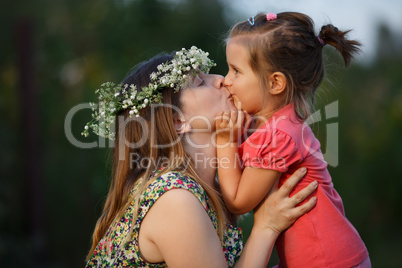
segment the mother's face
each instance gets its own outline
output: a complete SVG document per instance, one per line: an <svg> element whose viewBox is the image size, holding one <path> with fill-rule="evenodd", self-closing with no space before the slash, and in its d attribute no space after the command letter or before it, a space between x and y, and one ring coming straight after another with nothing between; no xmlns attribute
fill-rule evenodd
<svg viewBox="0 0 402 268"><path fill-rule="evenodd" d="M214 116L220 111L225 110L236 110L231 95L226 87L223 84L225 78L219 75L199 73L198 74L189 86L189 87L182 91L181 95L182 111L183 114L187 123L191 125L192 129L206 129L215 130Z"/></svg>

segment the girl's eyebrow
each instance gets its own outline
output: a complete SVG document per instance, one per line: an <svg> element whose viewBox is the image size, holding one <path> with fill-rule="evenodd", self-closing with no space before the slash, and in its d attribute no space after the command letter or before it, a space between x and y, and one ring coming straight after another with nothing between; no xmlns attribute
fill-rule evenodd
<svg viewBox="0 0 402 268"><path fill-rule="evenodd" d="M237 66L237 65L230 63L228 63L228 66L232 68L237 70L241 70L242 69Z"/></svg>

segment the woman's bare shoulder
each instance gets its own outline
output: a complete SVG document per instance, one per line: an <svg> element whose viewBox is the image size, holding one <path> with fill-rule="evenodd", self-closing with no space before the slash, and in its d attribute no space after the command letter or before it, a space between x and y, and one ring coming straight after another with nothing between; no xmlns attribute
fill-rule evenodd
<svg viewBox="0 0 402 268"><path fill-rule="evenodd" d="M184 189L172 189L163 194L155 203L145 217L141 226L140 236L139 240L140 244L141 252L146 259L153 262L164 261L171 265L177 264L183 266L188 260L190 265L198 258L201 263L205 263L208 254L213 254L213 250L220 252L221 248L219 239L211 221L207 213L195 195L189 191ZM222 260L223 255L217 254L216 258Z"/></svg>

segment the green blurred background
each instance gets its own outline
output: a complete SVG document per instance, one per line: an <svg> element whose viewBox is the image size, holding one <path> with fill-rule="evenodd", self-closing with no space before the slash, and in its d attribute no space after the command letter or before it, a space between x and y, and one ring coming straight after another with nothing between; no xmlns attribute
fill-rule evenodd
<svg viewBox="0 0 402 268"><path fill-rule="evenodd" d="M94 100L94 90L104 81L120 82L135 64L163 51L170 51L195 45L208 52L219 65L211 71L225 75L226 69L223 38L233 22L245 19L244 14L234 13L226 17L231 1L207 0L169 0L45 0L25 1L2 1L0 11L1 54L0 61L0 138L2 142L0 156L0 267L82 267L89 247L92 233L107 193L110 170L109 148L80 149L71 144L66 136L64 127L66 115L75 105ZM334 159L329 168L336 188L343 198L347 216L360 233L369 250L373 267L402 267L402 193L402 180L397 168L402 162L402 64L401 35L394 32L385 24L379 24L370 31L376 31L378 40L373 59L369 61L356 61L349 69L344 69L339 55L330 48L325 48L327 71L326 79L319 92L316 107L321 119L314 124L313 129L321 142L325 153L328 142L327 126L335 124L339 129ZM90 110L81 110L72 119L72 133L77 140L84 142L98 141L94 134L86 140L80 136L81 129L90 118ZM338 113L332 118L325 114L325 106L335 102ZM240 223L247 237L251 222L250 216L246 216ZM274 255L269 265L275 265L278 259ZM268 11L268 5L260 7L262 11Z"/></svg>

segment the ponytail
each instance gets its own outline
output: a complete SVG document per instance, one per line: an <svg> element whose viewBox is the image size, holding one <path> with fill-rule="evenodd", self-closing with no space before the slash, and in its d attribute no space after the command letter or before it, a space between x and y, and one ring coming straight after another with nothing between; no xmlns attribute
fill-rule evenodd
<svg viewBox="0 0 402 268"><path fill-rule="evenodd" d="M317 37L323 41L323 45L327 44L332 46L338 50L341 54L344 60L345 66L349 65L355 54L359 52L361 44L357 41L353 40L349 40L345 37L351 30L344 31L340 31L337 27L335 27L331 24L322 26L319 36Z"/></svg>

